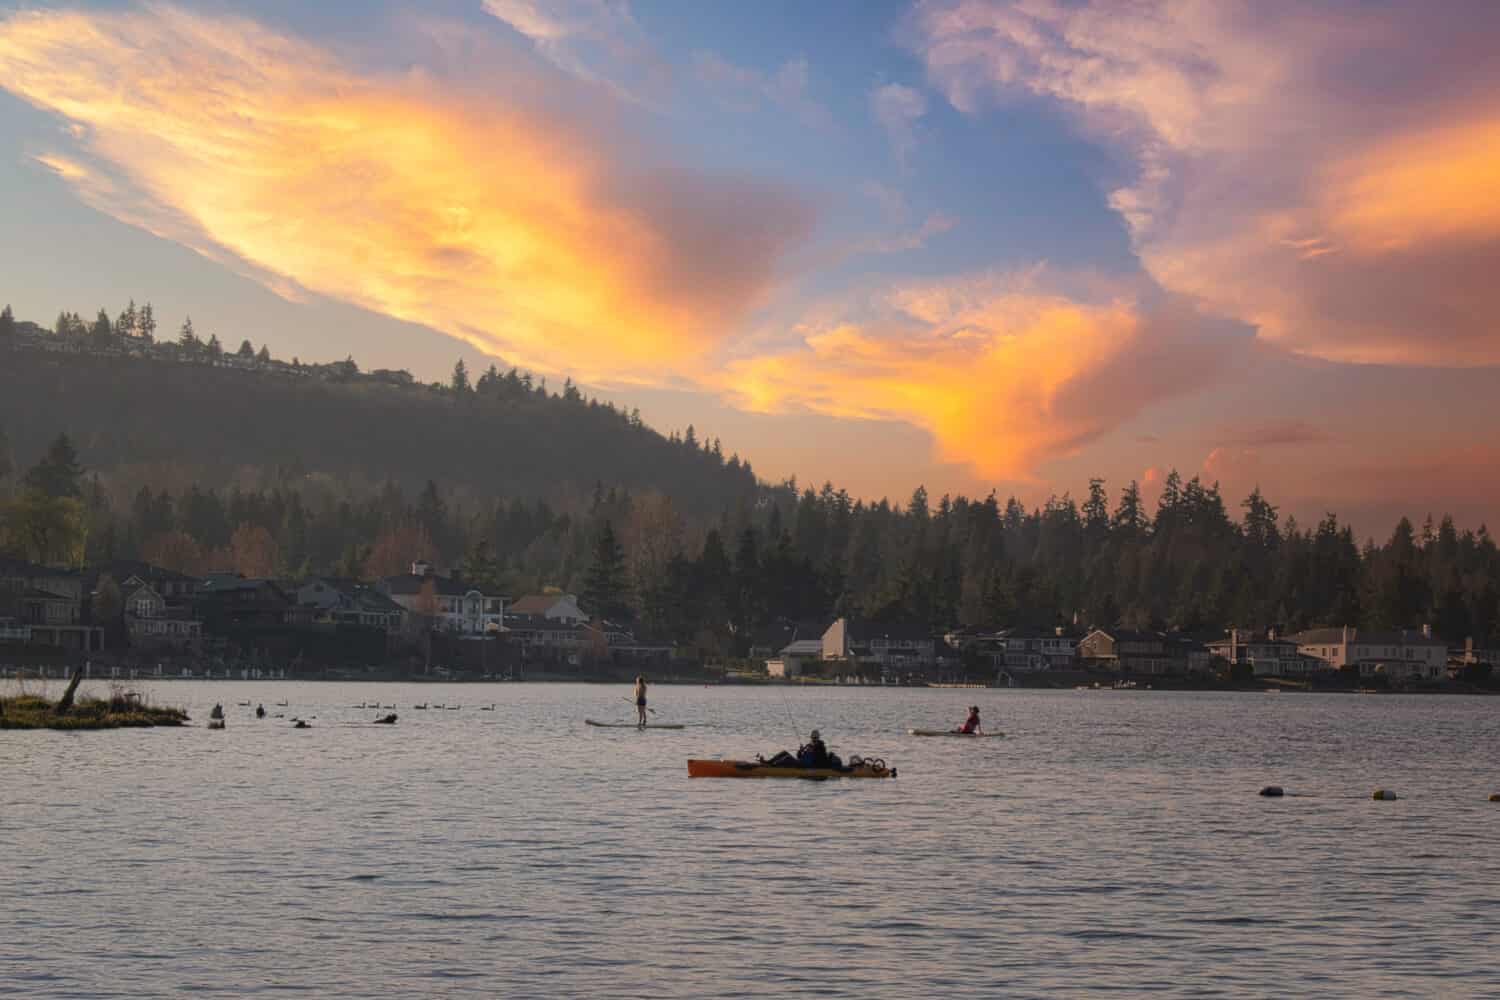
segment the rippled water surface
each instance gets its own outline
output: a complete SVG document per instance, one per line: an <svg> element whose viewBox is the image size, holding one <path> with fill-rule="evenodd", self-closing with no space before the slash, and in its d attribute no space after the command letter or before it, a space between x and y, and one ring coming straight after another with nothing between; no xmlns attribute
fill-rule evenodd
<svg viewBox="0 0 1500 1000"><path fill-rule="evenodd" d="M156 702L185 705L200 722L216 700L226 704L229 727L74 734L0 732L0 996L133 996L194 993L366 996L875 997L1082 995L1117 991L1180 996L1500 996L1500 824L1500 701L1477 698L843 689L653 688L657 718L698 724L681 732L591 729L583 718L630 718L627 689L585 685L428 686L178 682L149 688ZM816 725L837 752L881 756L900 768L898 780L832 782L688 780L687 758L768 754ZM907 726L952 726L974 700L1005 739L966 741L906 737ZM396 727L371 726L375 711L351 706L380 702L401 715ZM1271 782L1299 794L1276 801L1255 794ZM243 700L288 717L255 721ZM412 710L421 702L463 705L460 711ZM1374 787L1395 790L1398 802L1371 801ZM292 730L291 717L313 717L311 730Z"/></svg>

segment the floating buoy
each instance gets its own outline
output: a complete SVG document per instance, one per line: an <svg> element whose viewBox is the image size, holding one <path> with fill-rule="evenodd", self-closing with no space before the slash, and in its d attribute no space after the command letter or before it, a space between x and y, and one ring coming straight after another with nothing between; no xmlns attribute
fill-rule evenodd
<svg viewBox="0 0 1500 1000"><path fill-rule="evenodd" d="M1395 793L1384 789L1376 789L1372 795L1372 800L1390 801L1399 798Z"/></svg>
<svg viewBox="0 0 1500 1000"><path fill-rule="evenodd" d="M1285 793L1281 786L1270 785L1263 787L1258 794L1263 797L1283 797Z"/></svg>

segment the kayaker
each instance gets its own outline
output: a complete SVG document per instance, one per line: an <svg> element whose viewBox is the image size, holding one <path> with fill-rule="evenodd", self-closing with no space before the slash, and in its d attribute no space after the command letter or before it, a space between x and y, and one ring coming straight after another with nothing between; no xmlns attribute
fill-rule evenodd
<svg viewBox="0 0 1500 1000"><path fill-rule="evenodd" d="M647 725L647 685L643 676L639 675L635 678L634 694L638 715L638 727L644 729Z"/></svg>
<svg viewBox="0 0 1500 1000"><path fill-rule="evenodd" d="M262 703L257 706L255 714L258 719L263 719L266 715L266 711Z"/></svg>
<svg viewBox="0 0 1500 1000"><path fill-rule="evenodd" d="M799 763L805 767L821 768L830 766L829 752L820 735L819 731L815 729L811 732L809 742L799 749L797 757Z"/></svg>
<svg viewBox="0 0 1500 1000"><path fill-rule="evenodd" d="M210 718L214 720L224 720L224 711L221 703L216 703L210 713Z"/></svg>
<svg viewBox="0 0 1500 1000"><path fill-rule="evenodd" d="M979 734L982 729L980 719L980 715L978 706L970 706L968 716L964 723L956 732L972 735Z"/></svg>

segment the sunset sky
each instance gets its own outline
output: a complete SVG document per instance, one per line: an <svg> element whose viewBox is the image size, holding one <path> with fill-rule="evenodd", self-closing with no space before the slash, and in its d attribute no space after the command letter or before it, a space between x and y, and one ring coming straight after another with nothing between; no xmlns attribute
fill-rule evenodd
<svg viewBox="0 0 1500 1000"><path fill-rule="evenodd" d="M1302 522L1334 508L1365 533L1386 533L1394 516L1449 512L1470 527L1500 512L1500 3L1087 3L1076 0L730 3L486 0L26 5L0 3L0 298L29 320L152 299L166 333L190 313L198 330L311 361L345 357L445 380L454 362L516 364L634 406L662 431L692 425L752 461L762 478L842 485L861 497L1000 491L1034 503L1104 476L1112 495L1133 478L1152 496L1167 468L1218 481L1234 504L1256 484Z"/></svg>

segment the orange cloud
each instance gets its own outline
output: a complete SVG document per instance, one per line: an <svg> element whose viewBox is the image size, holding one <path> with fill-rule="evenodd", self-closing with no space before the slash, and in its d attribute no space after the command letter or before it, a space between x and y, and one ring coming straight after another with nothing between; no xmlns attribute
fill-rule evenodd
<svg viewBox="0 0 1500 1000"><path fill-rule="evenodd" d="M957 108L974 113L991 97L1025 89L1074 110L1087 132L1134 155L1135 179L1109 195L1109 203L1125 219L1144 267L1163 287L1196 300L1207 310L1254 325L1262 337L1302 353L1338 361L1428 365L1500 364L1500 287L1492 278L1500 259L1500 202L1494 197L1500 153L1500 67L1482 40L1500 32L1500 7L1481 3L1437 19L1423 6L1296 7L1271 13L1263 4L1036 0L1018 5L978 0L933 0L913 18L929 74Z"/></svg>
<svg viewBox="0 0 1500 1000"><path fill-rule="evenodd" d="M773 187L682 171L638 170L582 123L528 109L526 80L482 105L417 72L394 77L356 72L323 50L244 19L212 17L158 5L134 14L22 13L0 22L0 85L79 128L91 165L56 156L45 160L98 209L243 267L275 288L289 283L399 318L421 322L540 370L567 369L588 378L654 380L697 368L770 286L781 254L807 233L811 214L799 200Z"/></svg>
<svg viewBox="0 0 1500 1000"><path fill-rule="evenodd" d="M1162 310L1147 311L1125 294L1092 304L1037 289L1031 275L1011 280L982 276L910 286L891 293L885 303L895 314L878 323L841 322L806 335L799 347L732 363L722 386L741 407L760 412L802 410L844 418L905 421L932 433L940 460L968 464L985 476L1026 479L1038 463L1076 451L1162 398L1188 391L1212 377L1226 346L1210 338L1192 346L1177 318Z"/></svg>

